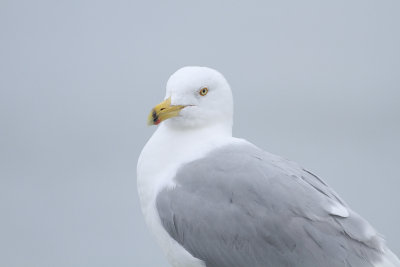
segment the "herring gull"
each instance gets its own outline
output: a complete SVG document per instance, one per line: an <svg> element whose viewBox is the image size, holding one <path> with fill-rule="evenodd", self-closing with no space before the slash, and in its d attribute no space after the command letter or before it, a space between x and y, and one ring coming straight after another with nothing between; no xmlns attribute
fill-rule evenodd
<svg viewBox="0 0 400 267"><path fill-rule="evenodd" d="M387 248L383 239L368 222L355 212L320 178L293 162L264 151L245 140L232 137L233 111L233 101L230 86L222 75L215 70L204 67L184 67L173 74L167 83L165 100L153 108L148 119L149 124L159 126L141 152L137 168L138 188L142 209L146 222L161 246L170 264L175 267L278 267L282 266L323 267L349 266L356 267L400 267L399 259Z"/></svg>

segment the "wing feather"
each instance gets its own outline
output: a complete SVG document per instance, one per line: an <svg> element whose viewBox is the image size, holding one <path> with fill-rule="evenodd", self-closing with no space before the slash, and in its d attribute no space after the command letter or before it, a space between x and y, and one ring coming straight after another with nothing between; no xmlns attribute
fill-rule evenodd
<svg viewBox="0 0 400 267"><path fill-rule="evenodd" d="M365 220L351 210L329 186L315 175L294 163L263 151L250 144L244 144L225 147L214 151L205 157L182 166L176 174L177 187L163 190L157 197L157 208L163 226L170 235L195 257L204 261L207 267L278 266L373 266L381 257L384 244L382 239Z"/></svg>

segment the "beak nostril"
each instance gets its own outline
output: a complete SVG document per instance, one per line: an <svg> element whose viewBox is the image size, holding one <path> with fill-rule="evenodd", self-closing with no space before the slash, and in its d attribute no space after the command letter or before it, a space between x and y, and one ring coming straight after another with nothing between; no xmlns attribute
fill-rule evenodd
<svg viewBox="0 0 400 267"><path fill-rule="evenodd" d="M165 108L161 108L160 111L165 110Z"/></svg>

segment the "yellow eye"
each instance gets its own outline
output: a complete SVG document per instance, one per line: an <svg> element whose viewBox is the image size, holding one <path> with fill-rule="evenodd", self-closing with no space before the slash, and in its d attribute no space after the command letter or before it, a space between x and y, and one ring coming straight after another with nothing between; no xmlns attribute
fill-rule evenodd
<svg viewBox="0 0 400 267"><path fill-rule="evenodd" d="M208 88L207 87L203 87L199 92L199 93L201 96L205 96L208 92Z"/></svg>

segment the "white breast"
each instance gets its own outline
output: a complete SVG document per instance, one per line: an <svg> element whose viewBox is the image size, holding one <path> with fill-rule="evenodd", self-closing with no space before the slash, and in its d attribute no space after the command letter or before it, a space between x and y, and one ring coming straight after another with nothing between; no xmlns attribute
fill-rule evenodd
<svg viewBox="0 0 400 267"><path fill-rule="evenodd" d="M210 128L191 132L187 131L183 133L169 128L164 125L160 126L145 146L140 155L137 167L137 184L142 210L147 224L162 248L169 262L175 267L203 267L206 265L200 260L195 258L178 243L174 239L170 237L161 224L156 207L156 199L157 195L163 188L176 186L173 179L180 165L202 157L213 149L232 142L237 142L237 139L232 138L230 130Z"/></svg>

